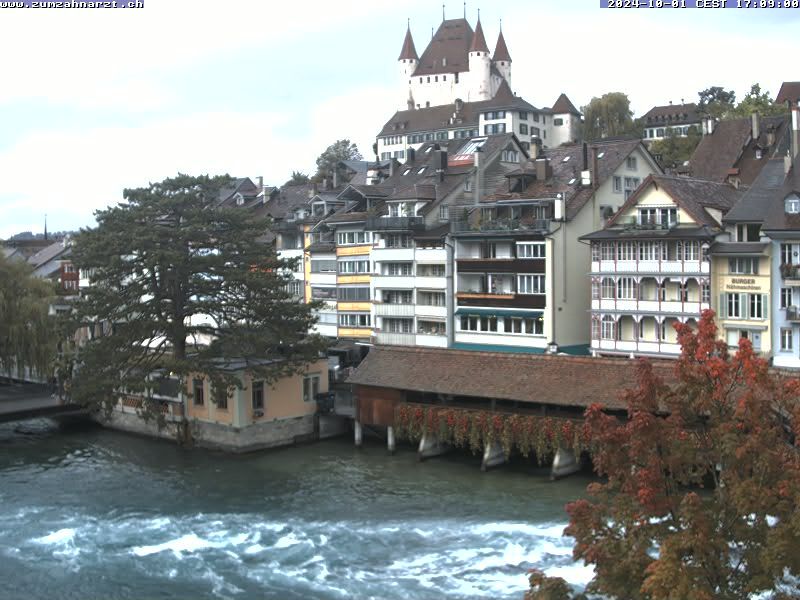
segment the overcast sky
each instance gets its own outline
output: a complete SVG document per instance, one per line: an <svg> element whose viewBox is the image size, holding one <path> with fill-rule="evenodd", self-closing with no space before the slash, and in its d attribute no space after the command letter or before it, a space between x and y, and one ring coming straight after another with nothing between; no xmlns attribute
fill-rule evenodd
<svg viewBox="0 0 800 600"><path fill-rule="evenodd" d="M316 156L335 139L351 138L370 159L375 135L405 98L396 65L408 18L419 54L442 19L442 4L429 1L272 2L239 0L145 0L142 9L0 9L0 238L25 230L41 232L46 212L50 231L72 229L93 224L93 210L121 201L123 188L143 186L179 172L264 176L265 182L279 186L296 170L312 173ZM489 45L493 49L501 20L513 61L512 88L535 106L550 106L563 90L578 107L609 91L627 92L637 116L656 104L696 100L697 91L716 84L734 90L739 98L757 81L774 96L783 80L800 80L800 10L600 9L598 0L494 0L482 7L481 18ZM463 16L463 2L447 2L447 18ZM474 27L478 6L469 1L466 13Z"/></svg>

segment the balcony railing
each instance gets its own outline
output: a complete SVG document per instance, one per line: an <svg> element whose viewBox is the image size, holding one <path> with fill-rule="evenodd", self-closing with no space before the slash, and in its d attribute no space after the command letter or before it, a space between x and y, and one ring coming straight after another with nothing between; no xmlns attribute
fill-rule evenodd
<svg viewBox="0 0 800 600"><path fill-rule="evenodd" d="M800 307L796 306L787 306L787 313L786 317L788 322L800 322Z"/></svg>
<svg viewBox="0 0 800 600"><path fill-rule="evenodd" d="M380 231L381 230L417 230L424 229L424 221L423 217L368 217L364 226L366 230Z"/></svg>
<svg viewBox="0 0 800 600"><path fill-rule="evenodd" d="M530 220L524 219L498 218L500 219L484 220L472 223L463 220L451 221L451 229L452 233L467 232L521 231L540 232L549 231L551 219L540 219Z"/></svg>
<svg viewBox="0 0 800 600"><path fill-rule="evenodd" d="M641 219L637 217L632 217L620 220L620 224L627 230L668 230L678 226L680 221L676 215L675 217L663 222L652 219Z"/></svg>
<svg viewBox="0 0 800 600"><path fill-rule="evenodd" d="M783 279L795 280L800 279L800 265L796 264L784 263L780 265L780 269L781 275Z"/></svg>

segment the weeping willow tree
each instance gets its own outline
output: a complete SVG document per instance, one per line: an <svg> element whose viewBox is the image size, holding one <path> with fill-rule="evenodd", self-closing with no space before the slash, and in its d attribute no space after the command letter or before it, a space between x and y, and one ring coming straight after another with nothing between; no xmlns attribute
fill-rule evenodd
<svg viewBox="0 0 800 600"><path fill-rule="evenodd" d="M14 377L22 377L26 371L38 376L48 378L52 370L59 336L55 333L55 319L49 315L49 307L56 294L52 282L34 277L30 267L26 262L10 260L0 254L0 375L8 375Z"/></svg>

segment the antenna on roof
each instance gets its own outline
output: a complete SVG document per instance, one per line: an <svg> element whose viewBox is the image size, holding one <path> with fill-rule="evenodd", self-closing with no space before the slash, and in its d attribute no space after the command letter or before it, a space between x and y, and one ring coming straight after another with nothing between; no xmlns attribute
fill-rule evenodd
<svg viewBox="0 0 800 600"><path fill-rule="evenodd" d="M443 4L442 7L442 13L443 21L446 20L445 13L445 4Z"/></svg>
<svg viewBox="0 0 800 600"><path fill-rule="evenodd" d="M45 212L44 219L44 240L46 241L48 240L47 221L47 215Z"/></svg>
<svg viewBox="0 0 800 600"><path fill-rule="evenodd" d="M434 27L432 27L431 30L431 38L433 41L434 35Z"/></svg>
<svg viewBox="0 0 800 600"><path fill-rule="evenodd" d="M467 5L466 0L463 4L464 15L464 19L466 19L467 15L466 7L466 3Z"/></svg>
<svg viewBox="0 0 800 600"><path fill-rule="evenodd" d="M411 17L407 18L407 26L409 30L410 28L410 18Z"/></svg>
<svg viewBox="0 0 800 600"><path fill-rule="evenodd" d="M502 33L502 17L500 17L500 33Z"/></svg>
<svg viewBox="0 0 800 600"><path fill-rule="evenodd" d="M478 21L480 21L480 9L479 7L477 11L478 13Z"/></svg>

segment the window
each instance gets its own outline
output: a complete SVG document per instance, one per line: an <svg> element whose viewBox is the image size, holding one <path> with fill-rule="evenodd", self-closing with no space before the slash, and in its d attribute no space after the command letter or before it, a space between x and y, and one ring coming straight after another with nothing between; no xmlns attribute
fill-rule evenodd
<svg viewBox="0 0 800 600"><path fill-rule="evenodd" d="M601 334L600 319L598 318L593 318L591 324L591 339L600 339Z"/></svg>
<svg viewBox="0 0 800 600"><path fill-rule="evenodd" d="M320 374L309 374L304 376L303 381L303 402L314 402L319 392L320 382Z"/></svg>
<svg viewBox="0 0 800 600"><path fill-rule="evenodd" d="M520 123L519 126L519 130L520 134L528 135L529 131L528 125L524 123Z"/></svg>
<svg viewBox="0 0 800 600"><path fill-rule="evenodd" d="M545 258L545 242L519 242L516 247L517 249L517 258L531 259L536 258Z"/></svg>
<svg viewBox="0 0 800 600"><path fill-rule="evenodd" d="M758 274L758 259L754 258L748 258L738 257L738 258L729 258L729 274Z"/></svg>
<svg viewBox="0 0 800 600"><path fill-rule="evenodd" d="M428 292L420 291L417 293L418 297L418 304L426 306L445 306L446 302L446 297L444 292Z"/></svg>
<svg viewBox="0 0 800 600"><path fill-rule="evenodd" d="M311 295L312 299L325 300L335 300L337 296L337 291L336 287L318 287L312 286L311 291Z"/></svg>
<svg viewBox="0 0 800 600"><path fill-rule="evenodd" d="M658 128L656 131L656 137L660 137L659 138L664 136L664 128Z"/></svg>
<svg viewBox="0 0 800 600"><path fill-rule="evenodd" d="M764 319L764 304L762 295L758 294L749 294L749 319Z"/></svg>
<svg viewBox="0 0 800 600"><path fill-rule="evenodd" d="M384 236L386 248L411 248L412 244L411 237L406 234L388 234Z"/></svg>
<svg viewBox="0 0 800 600"><path fill-rule="evenodd" d="M448 221L449 219L449 206L445 205L439 207L439 220L442 221Z"/></svg>
<svg viewBox="0 0 800 600"><path fill-rule="evenodd" d="M496 134L500 134L505 133L506 129L506 123L497 123L495 124L488 124L484 126L484 135Z"/></svg>
<svg viewBox="0 0 800 600"><path fill-rule="evenodd" d="M661 242L652 242L644 241L639 243L638 247L639 249L639 261L656 261L662 259L663 253L663 248Z"/></svg>
<svg viewBox="0 0 800 600"><path fill-rule="evenodd" d="M506 114L505 111L500 111L486 112L483 117L487 120L492 120L501 119L505 118Z"/></svg>
<svg viewBox="0 0 800 600"><path fill-rule="evenodd" d="M422 173L423 175L426 170L426 166L422 166L417 170L417 174L421 175Z"/></svg>
<svg viewBox="0 0 800 600"><path fill-rule="evenodd" d="M318 319L318 324L330 324L335 325L337 322L336 313L324 313L316 311L313 311L313 315Z"/></svg>
<svg viewBox="0 0 800 600"><path fill-rule="evenodd" d="M370 287L340 287L337 288L337 297L339 301L362 302L366 302L370 300Z"/></svg>
<svg viewBox="0 0 800 600"><path fill-rule="evenodd" d="M472 182L469 178L465 180L464 185L464 190L468 192L472 192Z"/></svg>
<svg viewBox="0 0 800 600"><path fill-rule="evenodd" d="M388 263L386 270L386 275L391 276L412 276L412 263Z"/></svg>
<svg viewBox="0 0 800 600"><path fill-rule="evenodd" d="M372 243L372 232L339 232L337 235L337 245L341 246L348 245L360 245Z"/></svg>
<svg viewBox="0 0 800 600"><path fill-rule="evenodd" d="M792 288L781 288L780 293L780 308L787 308L793 305L792 298Z"/></svg>
<svg viewBox="0 0 800 600"><path fill-rule="evenodd" d="M617 259L620 261L632 261L636 260L636 246L635 242L627 241L622 242L617 242Z"/></svg>
<svg viewBox="0 0 800 600"><path fill-rule="evenodd" d="M600 249L601 247L599 243L593 242L591 245L591 260L596 262L600 260L601 254Z"/></svg>
<svg viewBox="0 0 800 600"><path fill-rule="evenodd" d="M311 259L311 273L335 273L337 269L337 260L317 260Z"/></svg>
<svg viewBox="0 0 800 600"><path fill-rule="evenodd" d="M523 294L546 294L545 285L545 275L518 275L517 280L518 288L516 293Z"/></svg>
<svg viewBox="0 0 800 600"><path fill-rule="evenodd" d="M703 283L701 286L701 303L710 303L711 291L710 285L707 283Z"/></svg>
<svg viewBox="0 0 800 600"><path fill-rule="evenodd" d="M635 156L628 156L626 160L626 168L630 170L636 170L637 166L637 160Z"/></svg>
<svg viewBox="0 0 800 600"><path fill-rule="evenodd" d="M636 299L636 283L634 279L629 277L621 277L617 283L617 299Z"/></svg>
<svg viewBox="0 0 800 600"><path fill-rule="evenodd" d="M528 112L524 111L520 111L519 114L519 115L520 120L527 120L528 118Z"/></svg>
<svg viewBox="0 0 800 600"><path fill-rule="evenodd" d="M253 381L251 389L251 401L253 410L264 410L264 391L265 389L263 381Z"/></svg>
<svg viewBox="0 0 800 600"><path fill-rule="evenodd" d="M781 351L791 351L793 347L793 337L791 328L782 328L780 331L780 335Z"/></svg>
<svg viewBox="0 0 800 600"><path fill-rule="evenodd" d="M197 378L193 380L193 402L195 406L200 406L204 405L204 383L203 379L197 379Z"/></svg>
<svg viewBox="0 0 800 600"><path fill-rule="evenodd" d="M699 243L695 241L689 241L685 242L679 242L677 247L678 249L678 259L686 261L695 261L699 260Z"/></svg>
<svg viewBox="0 0 800 600"><path fill-rule="evenodd" d="M614 176L613 179L613 191L616 193L621 193L622 191L622 178L619 176Z"/></svg>
<svg viewBox="0 0 800 600"><path fill-rule="evenodd" d="M287 291L291 296L296 297L303 297L303 282L299 280L293 280L287 284Z"/></svg>
<svg viewBox="0 0 800 600"><path fill-rule="evenodd" d="M370 260L344 260L338 262L338 272L341 274L368 273L370 272Z"/></svg>
<svg viewBox="0 0 800 600"><path fill-rule="evenodd" d="M603 339L612 340L616 339L616 323L613 317L607 315L602 318L601 323L601 338Z"/></svg>
<svg viewBox="0 0 800 600"><path fill-rule="evenodd" d="M462 315L460 322L460 330L467 331L498 332L498 318L495 316Z"/></svg>
<svg viewBox="0 0 800 600"><path fill-rule="evenodd" d="M727 309L725 313L728 318L741 318L740 301L740 295L737 293L729 293L724 295Z"/></svg>
<svg viewBox="0 0 800 600"><path fill-rule="evenodd" d="M446 335L446 326L444 322L436 321L429 321L419 320L418 325L417 332L424 335L439 335L441 336Z"/></svg>
<svg viewBox="0 0 800 600"><path fill-rule="evenodd" d="M737 241L744 242L758 242L760 239L760 224L737 224Z"/></svg>
<svg viewBox="0 0 800 600"><path fill-rule="evenodd" d="M600 288L600 282L594 279L591 284L591 300L599 300L601 291Z"/></svg>
<svg viewBox="0 0 800 600"><path fill-rule="evenodd" d="M351 313L339 313L339 325L343 327L370 327L371 320L369 314Z"/></svg>
<svg viewBox="0 0 800 600"><path fill-rule="evenodd" d="M553 125L557 127L563 126L563 118L554 118L553 121Z"/></svg>
<svg viewBox="0 0 800 600"><path fill-rule="evenodd" d="M417 277L445 277L445 265L434 264L430 265L417 265Z"/></svg>
<svg viewBox="0 0 800 600"><path fill-rule="evenodd" d="M781 243L780 252L781 250L781 264L792 264L793 258L792 245L787 243Z"/></svg>
<svg viewBox="0 0 800 600"><path fill-rule="evenodd" d="M609 278L604 278L601 282L601 298L606 299L615 299L616 289L615 283L613 279Z"/></svg>
<svg viewBox="0 0 800 600"><path fill-rule="evenodd" d="M614 251L615 247L613 242L601 242L601 260L614 260Z"/></svg>
<svg viewBox="0 0 800 600"><path fill-rule="evenodd" d="M537 127L531 127L530 130L531 135L535 137L539 137L540 135L540 129Z"/></svg>
<svg viewBox="0 0 800 600"><path fill-rule="evenodd" d="M383 331L390 333L411 333L413 329L413 319L389 318L383 318Z"/></svg>
<svg viewBox="0 0 800 600"><path fill-rule="evenodd" d="M515 150L503 150L501 153L501 162L519 162L518 156L518 152Z"/></svg>
<svg viewBox="0 0 800 600"><path fill-rule="evenodd" d="M796 214L800 213L800 196L792 195L787 197L785 201L785 212L791 214Z"/></svg>
<svg viewBox="0 0 800 600"><path fill-rule="evenodd" d="M383 302L389 304L405 304L403 305L413 304L413 292L410 290L387 290L383 292Z"/></svg>
<svg viewBox="0 0 800 600"><path fill-rule="evenodd" d="M214 387L214 400L217 408L223 410L228 410L228 391L226 387Z"/></svg>

